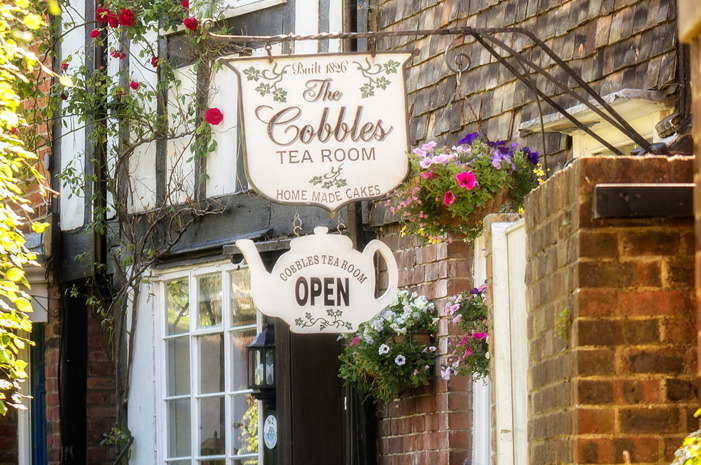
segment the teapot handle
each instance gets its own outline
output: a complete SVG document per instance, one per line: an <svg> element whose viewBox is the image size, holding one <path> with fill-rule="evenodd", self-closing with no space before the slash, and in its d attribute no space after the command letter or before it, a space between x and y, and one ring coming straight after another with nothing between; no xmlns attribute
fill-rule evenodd
<svg viewBox="0 0 701 465"><path fill-rule="evenodd" d="M379 252L387 265L388 285L387 289L381 296L377 298L378 304L382 303L380 308L385 308L392 301L396 294L398 286L398 267L393 252L386 244L379 240L371 240L366 246L363 251L363 255L369 254L370 258L374 257L375 252Z"/></svg>

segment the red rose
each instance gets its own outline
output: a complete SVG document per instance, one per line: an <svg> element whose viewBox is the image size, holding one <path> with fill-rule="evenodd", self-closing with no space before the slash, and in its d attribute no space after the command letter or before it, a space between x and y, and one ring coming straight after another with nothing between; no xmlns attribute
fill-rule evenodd
<svg viewBox="0 0 701 465"><path fill-rule="evenodd" d="M133 12L129 9L122 9L119 16L119 23L124 26L128 27L133 25L134 23L134 16Z"/></svg>
<svg viewBox="0 0 701 465"><path fill-rule="evenodd" d="M131 89L136 90L139 88L140 84L140 83L136 81L132 81L130 84Z"/></svg>
<svg viewBox="0 0 701 465"><path fill-rule="evenodd" d="M188 17L183 22L184 26L188 29L192 31L196 30L197 26L198 26L198 22L196 18Z"/></svg>
<svg viewBox="0 0 701 465"><path fill-rule="evenodd" d="M118 28L119 26L119 20L115 14L110 12L107 16L106 19L109 26L113 28Z"/></svg>
<svg viewBox="0 0 701 465"><path fill-rule="evenodd" d="M126 57L126 53L122 51L113 51L109 54L114 58L120 59L124 59Z"/></svg>
<svg viewBox="0 0 701 465"><path fill-rule="evenodd" d="M67 64L69 63L63 62L65 63L61 63L60 67L63 71L67 70L69 65Z"/></svg>
<svg viewBox="0 0 701 465"><path fill-rule="evenodd" d="M151 59L151 65L156 68L158 68L159 62L159 57L155 56L154 55Z"/></svg>
<svg viewBox="0 0 701 465"><path fill-rule="evenodd" d="M110 10L102 7L98 7L96 11L95 17L96 21L103 23L105 23L109 20L107 18L112 14Z"/></svg>
<svg viewBox="0 0 701 465"><path fill-rule="evenodd" d="M100 36L101 32L100 30L96 29L94 29L90 34L92 38L96 38Z"/></svg>
<svg viewBox="0 0 701 465"><path fill-rule="evenodd" d="M10 128L9 132L12 134L13 134L17 131L17 127L15 126L11 128Z"/></svg>
<svg viewBox="0 0 701 465"><path fill-rule="evenodd" d="M182 7L186 9L190 8L189 7L189 1L187 0L183 0L182 3Z"/></svg>
<svg viewBox="0 0 701 465"><path fill-rule="evenodd" d="M60 97L63 100L67 100L68 98L67 94L63 93L62 94L61 92Z"/></svg>
<svg viewBox="0 0 701 465"><path fill-rule="evenodd" d="M221 123L223 119L223 115L218 108L211 108L206 111L205 115L205 119L209 124L213 125L217 125Z"/></svg>

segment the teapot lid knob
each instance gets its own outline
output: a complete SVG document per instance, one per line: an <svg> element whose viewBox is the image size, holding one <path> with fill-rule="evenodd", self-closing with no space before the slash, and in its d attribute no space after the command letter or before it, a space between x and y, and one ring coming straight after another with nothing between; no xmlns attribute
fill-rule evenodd
<svg viewBox="0 0 701 465"><path fill-rule="evenodd" d="M328 230L328 228L324 226L318 226L314 228L314 234L317 235L322 235L327 234Z"/></svg>

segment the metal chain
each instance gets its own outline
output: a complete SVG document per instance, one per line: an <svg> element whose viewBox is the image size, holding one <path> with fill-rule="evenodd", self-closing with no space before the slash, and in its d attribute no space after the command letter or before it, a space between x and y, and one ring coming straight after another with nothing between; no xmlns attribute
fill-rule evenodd
<svg viewBox="0 0 701 465"><path fill-rule="evenodd" d="M342 229L347 229L347 227L344 223L343 218L343 214L344 213L340 212L337 215L337 232L342 235Z"/></svg>
<svg viewBox="0 0 701 465"><path fill-rule="evenodd" d="M293 221L293 233L298 237L302 231L303 225L302 220L299 214L299 208L295 206L295 215Z"/></svg>

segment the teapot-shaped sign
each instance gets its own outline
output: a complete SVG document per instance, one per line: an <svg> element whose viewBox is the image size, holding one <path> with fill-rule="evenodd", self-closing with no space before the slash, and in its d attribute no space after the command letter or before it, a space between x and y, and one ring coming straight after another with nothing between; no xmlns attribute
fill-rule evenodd
<svg viewBox="0 0 701 465"><path fill-rule="evenodd" d="M398 274L397 264L390 248L379 240L372 240L362 252L353 249L351 240L345 236L328 233L327 227L316 227L313 235L296 238L291 241L291 249L280 257L271 273L267 272L254 243L250 239L238 240L236 244L249 264L253 300L260 311L269 316L283 318L290 326L291 331L298 333L339 333L356 331L359 324L370 319L391 302L397 290ZM388 288L381 296L375 298L375 279L374 256L377 251L387 264Z"/></svg>

